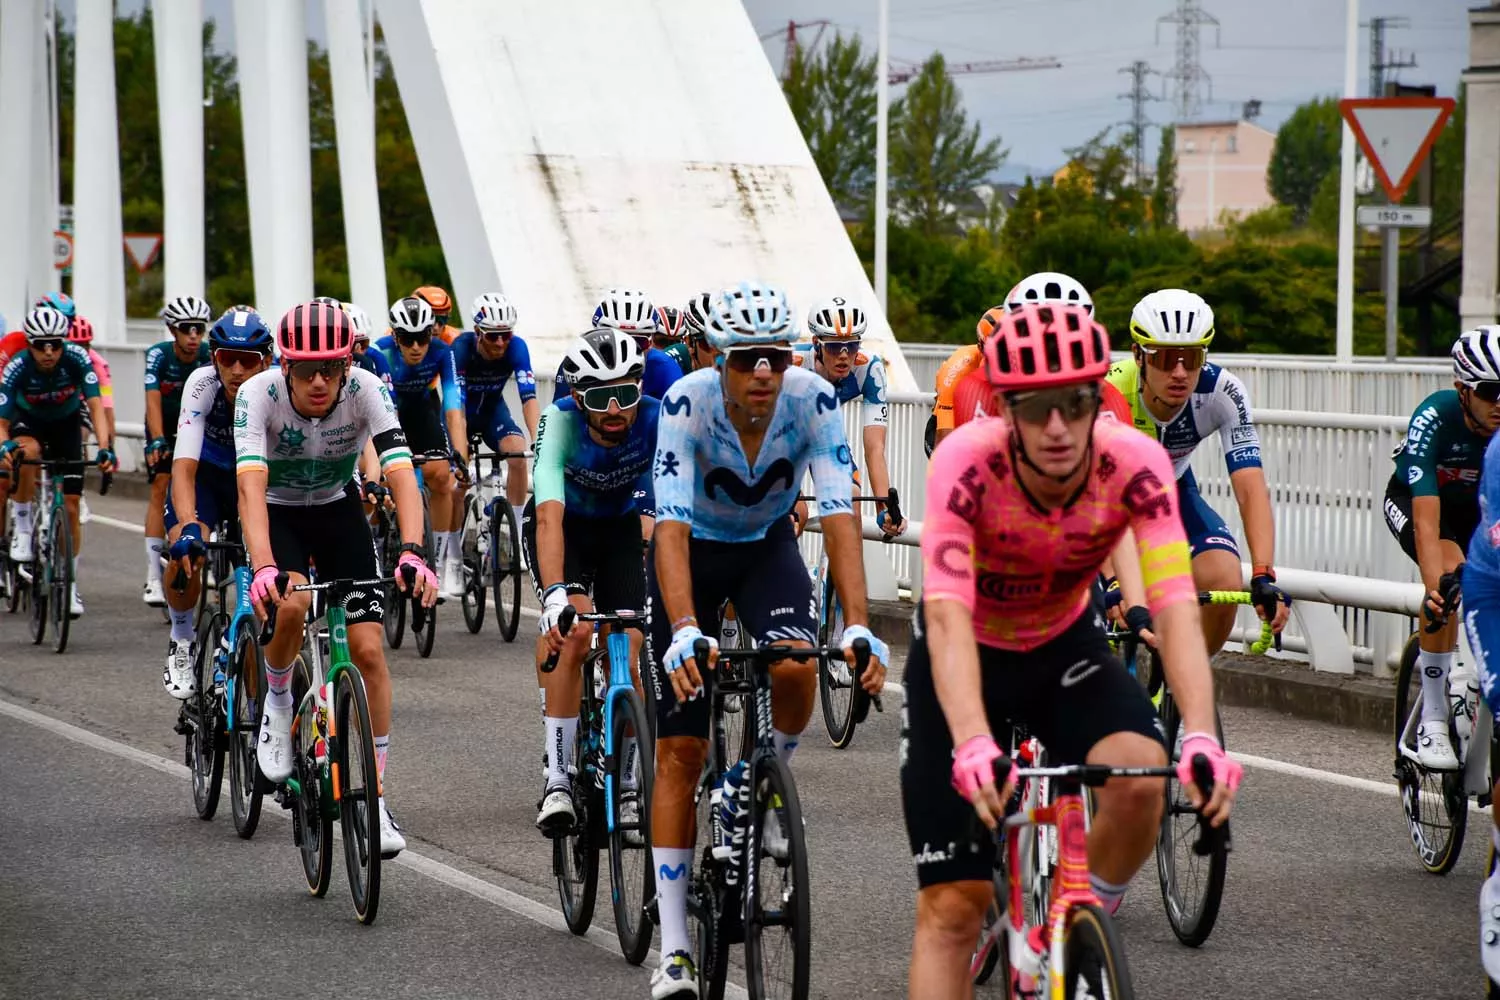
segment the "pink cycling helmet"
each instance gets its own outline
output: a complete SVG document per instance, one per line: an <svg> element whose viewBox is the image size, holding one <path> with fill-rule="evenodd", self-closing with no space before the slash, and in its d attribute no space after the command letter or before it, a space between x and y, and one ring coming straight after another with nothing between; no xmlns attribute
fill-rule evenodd
<svg viewBox="0 0 1500 1000"><path fill-rule="evenodd" d="M295 306L285 314L278 325L277 342L281 357L289 361L312 360L335 360L351 357L354 337L353 327L346 312L337 304L309 302Z"/></svg>
<svg viewBox="0 0 1500 1000"><path fill-rule="evenodd" d="M1000 317L994 331L983 343L987 376L992 386L1002 391L1028 391L1101 380L1106 374L1111 363L1107 330L1081 305L1026 304Z"/></svg>

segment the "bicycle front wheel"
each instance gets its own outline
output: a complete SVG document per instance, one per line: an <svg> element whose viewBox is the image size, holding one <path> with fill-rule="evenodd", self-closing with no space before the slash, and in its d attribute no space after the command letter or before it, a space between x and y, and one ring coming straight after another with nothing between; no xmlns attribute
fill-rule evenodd
<svg viewBox="0 0 1500 1000"><path fill-rule="evenodd" d="M498 496L493 500L489 525L490 539L491 582L496 620L504 641L513 643L518 629L521 585L520 540L515 515L505 496Z"/></svg>
<svg viewBox="0 0 1500 1000"><path fill-rule="evenodd" d="M251 839L257 828L261 811L263 794L256 780L256 750L261 701L259 696L265 685L265 665L252 623L242 619L230 645L226 673L226 709L229 720L229 738L230 806L236 832L242 839Z"/></svg>
<svg viewBox="0 0 1500 1000"><path fill-rule="evenodd" d="M29 623L31 639L34 645L40 645L45 638L48 619L49 588L46 577L50 564L40 531L33 535L32 557L27 564L27 572L30 578L27 584L27 598L30 612Z"/></svg>
<svg viewBox="0 0 1500 1000"><path fill-rule="evenodd" d="M818 663L819 703L830 741L835 748L843 749L851 744L855 729L854 685L851 670L845 663L820 656ZM842 613L825 559L820 579L818 642L819 646L828 646L838 639L843 629Z"/></svg>
<svg viewBox="0 0 1500 1000"><path fill-rule="evenodd" d="M336 738L330 741L330 751L337 774L340 824L351 894L358 920L367 925L374 922L379 904L381 851L380 834L380 781L364 683L357 670L349 666L338 672L334 687L334 713Z"/></svg>
<svg viewBox="0 0 1500 1000"><path fill-rule="evenodd" d="M188 737L194 803L197 814L202 820L210 820L215 815L220 796L225 757L224 745L220 740L221 724L220 701L215 689L213 663L222 628L218 615L210 613L203 617L198 632L193 668L197 691L188 704L190 732Z"/></svg>
<svg viewBox="0 0 1500 1000"><path fill-rule="evenodd" d="M805 833L797 790L785 765L774 756L763 756L753 763L756 779L752 787L750 835L747 839L742 882L746 892L754 891L746 901L746 961L749 992L752 997L806 1000L809 990L811 946L810 901Z"/></svg>
<svg viewBox="0 0 1500 1000"><path fill-rule="evenodd" d="M610 742L611 794L615 828L609 834L611 884L617 934L622 953L630 964L641 964L650 948L654 926L644 910L654 891L651 845L650 818L645 806L650 802L653 776L652 744L643 706L633 690L616 700Z"/></svg>
<svg viewBox="0 0 1500 1000"><path fill-rule="evenodd" d="M480 533L487 530L480 513L478 497L471 491L465 500L465 511L460 534L461 556L464 590L461 603L465 625L471 634L477 634L483 626L488 585L488 579L482 575L482 565L479 542Z"/></svg>
<svg viewBox="0 0 1500 1000"><path fill-rule="evenodd" d="M294 834L306 883L311 894L319 898L325 895L331 881L332 861L333 816L323 807L325 800L331 801L333 796L325 766L316 761L317 728L315 720L316 704L314 699L303 700L312 682L304 660L300 656L294 660L292 693L298 712L292 733L294 771L299 783L295 793L290 789Z"/></svg>
<svg viewBox="0 0 1500 1000"><path fill-rule="evenodd" d="M599 710L591 704L592 678L586 668L584 675L585 694L574 749L574 771L572 785L575 814L574 826L567 833L554 839L554 869L562 912L569 930L576 935L584 935L591 924L596 900L601 848L604 840L603 807L602 795L595 783L591 748L599 738L596 721Z"/></svg>
<svg viewBox="0 0 1500 1000"><path fill-rule="evenodd" d="M1429 771L1401 750L1415 752L1416 729L1422 713L1421 679L1418 638L1414 633L1405 647L1397 677L1395 710L1396 746L1395 768L1403 813L1407 823L1411 842L1424 869L1435 875L1446 875L1458 862L1466 831L1469 796L1464 788L1462 771Z"/></svg>
<svg viewBox="0 0 1500 1000"><path fill-rule="evenodd" d="M391 649L399 649L404 641L406 627L407 607L407 600L395 586L391 584L383 623L386 640ZM399 557L400 537L392 527L385 537L382 576L390 578Z"/></svg>
<svg viewBox="0 0 1500 1000"><path fill-rule="evenodd" d="M1090 904L1074 906L1069 915L1064 950L1064 997L1104 997L1110 1000L1133 1000L1134 994L1123 948L1111 919L1100 907Z"/></svg>
<svg viewBox="0 0 1500 1000"><path fill-rule="evenodd" d="M1162 898L1172 930L1181 943L1194 947L1202 946L1211 933L1218 917L1226 876L1229 845L1221 842L1206 858L1197 854L1193 847L1199 836L1198 819L1187 792L1174 776L1166 779L1166 800L1156 846L1157 865ZM1161 707L1163 726L1174 766L1180 758L1181 716L1169 691L1163 698ZM1222 724L1215 709L1215 722L1221 744L1223 740Z"/></svg>
<svg viewBox="0 0 1500 1000"><path fill-rule="evenodd" d="M51 542L48 573L50 618L52 627L54 652L61 654L66 650L70 631L72 590L75 583L73 569L73 550L70 520L64 507L53 508L51 515Z"/></svg>

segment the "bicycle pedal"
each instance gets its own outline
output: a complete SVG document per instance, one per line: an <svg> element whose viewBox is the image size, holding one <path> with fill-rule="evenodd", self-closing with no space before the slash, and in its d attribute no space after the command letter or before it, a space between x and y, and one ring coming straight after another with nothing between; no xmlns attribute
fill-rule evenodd
<svg viewBox="0 0 1500 1000"><path fill-rule="evenodd" d="M174 725L174 733L185 736L191 736L194 730L191 724L182 713L179 715Z"/></svg>

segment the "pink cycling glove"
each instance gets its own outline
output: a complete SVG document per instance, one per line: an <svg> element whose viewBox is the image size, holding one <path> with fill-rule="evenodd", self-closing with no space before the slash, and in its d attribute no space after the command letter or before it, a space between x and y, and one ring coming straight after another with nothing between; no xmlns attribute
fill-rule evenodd
<svg viewBox="0 0 1500 1000"><path fill-rule="evenodd" d="M423 560L414 552L407 551L401 554L396 567L398 578L402 567L411 566L416 570L417 577L423 580L429 589L436 590L438 583L436 576Z"/></svg>
<svg viewBox="0 0 1500 1000"><path fill-rule="evenodd" d="M262 608L277 594L276 579L280 571L275 565L265 565L255 572L251 585L250 594L252 605Z"/></svg>
<svg viewBox="0 0 1500 1000"><path fill-rule="evenodd" d="M995 783L994 762L1004 755L991 736L987 734L973 737L955 749L951 780L953 787L967 800L973 804L985 783ZM1009 779L1013 784L1016 765L1012 761Z"/></svg>
<svg viewBox="0 0 1500 1000"><path fill-rule="evenodd" d="M1186 735L1183 739L1180 756L1177 766L1177 775L1179 782L1186 786L1193 786L1192 761L1196 755L1201 754L1208 758L1215 784L1223 784L1235 791L1239 786L1243 776L1243 766L1226 754L1216 737L1206 733L1194 732Z"/></svg>

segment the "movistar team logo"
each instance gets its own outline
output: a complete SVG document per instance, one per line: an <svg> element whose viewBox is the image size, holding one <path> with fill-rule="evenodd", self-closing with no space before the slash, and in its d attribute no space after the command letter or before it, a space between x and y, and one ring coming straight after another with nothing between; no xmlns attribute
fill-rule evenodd
<svg viewBox="0 0 1500 1000"><path fill-rule="evenodd" d="M709 500L716 500L715 491L722 490L725 498L739 506L748 508L759 505L779 482L782 489L789 489L793 487L794 468L787 458L779 458L773 462L762 476L752 484L747 484L731 470L721 467L713 469L704 478L704 491Z"/></svg>
<svg viewBox="0 0 1500 1000"><path fill-rule="evenodd" d="M296 455L302 451L306 436L304 432L297 428L284 424L278 435L278 443L275 450L278 454Z"/></svg>
<svg viewBox="0 0 1500 1000"><path fill-rule="evenodd" d="M686 395L681 395L675 398L663 398L660 408L668 414L675 416L680 412L687 416L691 416L691 401Z"/></svg>

